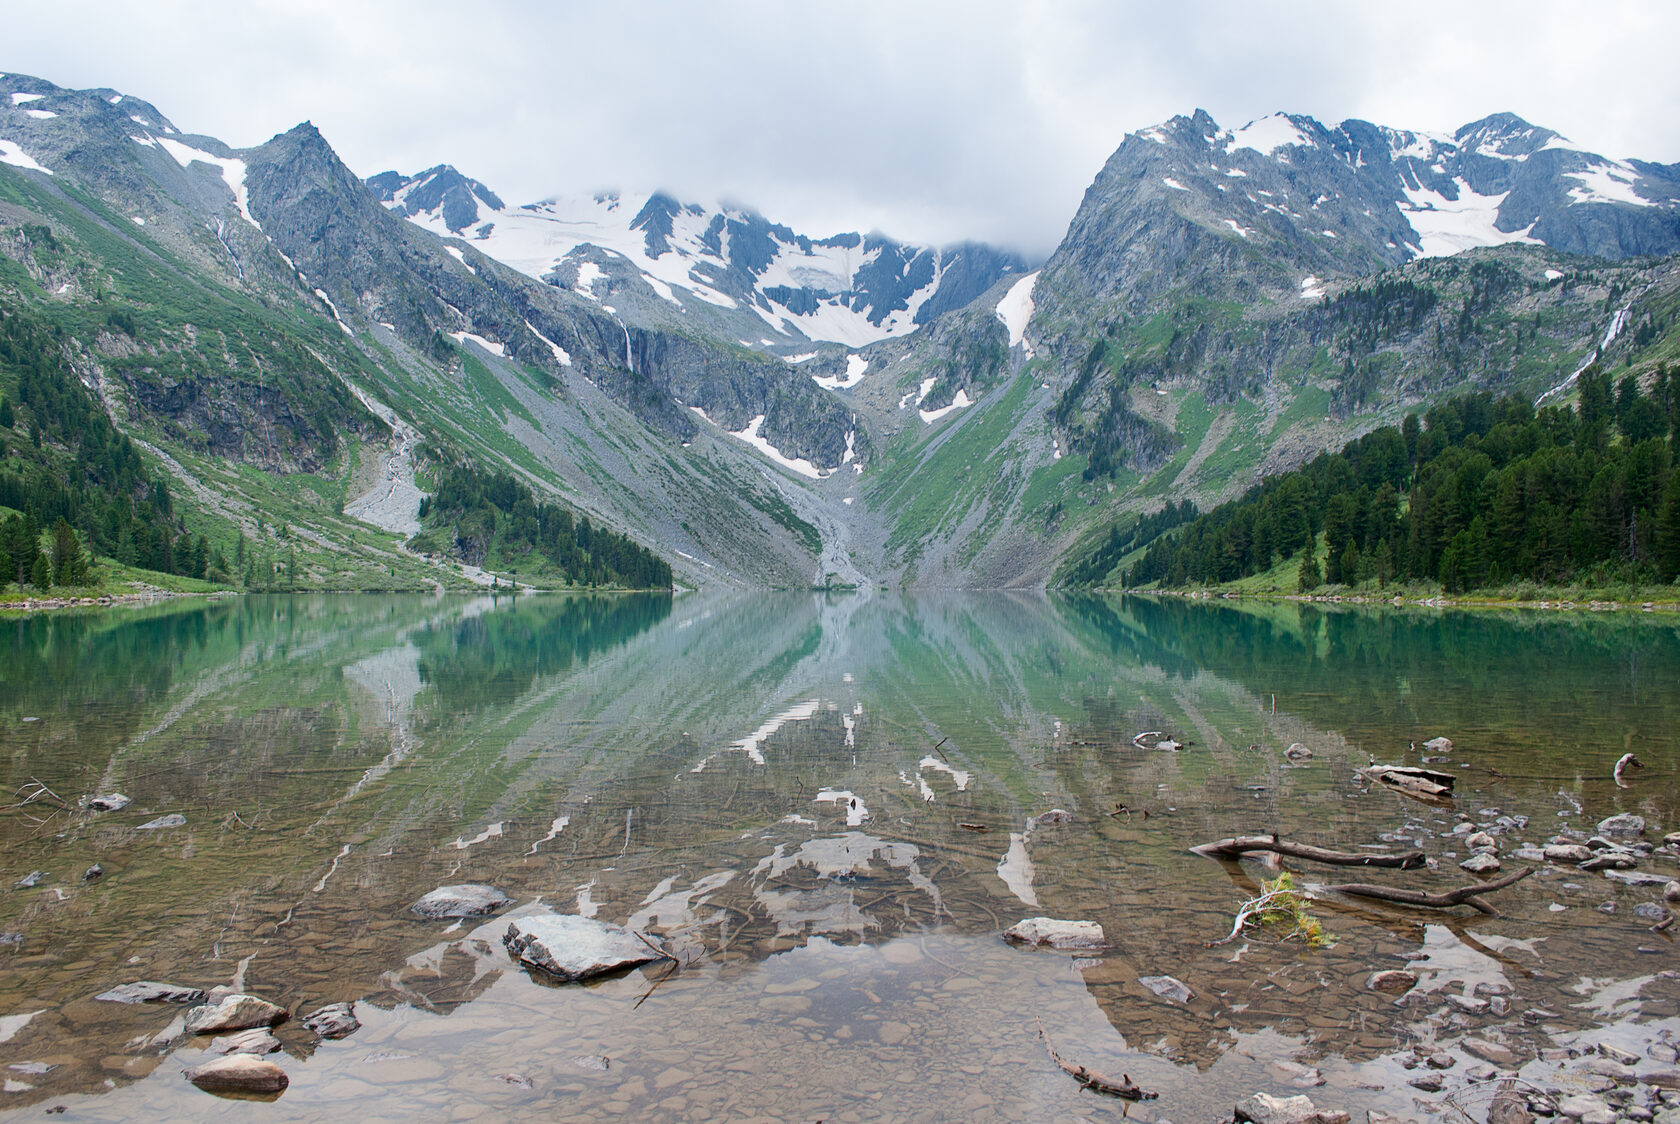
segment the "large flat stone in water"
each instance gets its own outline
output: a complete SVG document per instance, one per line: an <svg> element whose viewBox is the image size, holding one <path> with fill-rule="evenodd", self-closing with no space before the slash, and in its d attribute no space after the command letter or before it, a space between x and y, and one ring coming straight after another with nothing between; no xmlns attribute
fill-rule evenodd
<svg viewBox="0 0 1680 1124"><path fill-rule="evenodd" d="M559 980L568 982L582 980L666 958L662 949L650 938L619 926L576 915L549 914L517 918L510 922L503 941L509 953L521 962Z"/></svg>
<svg viewBox="0 0 1680 1124"><path fill-rule="evenodd" d="M439 887L427 893L410 907L411 911L425 919L448 919L477 917L490 914L501 908L512 900L508 895L492 886L477 884L459 884Z"/></svg>
<svg viewBox="0 0 1680 1124"><path fill-rule="evenodd" d="M1096 949L1106 947L1105 935L1100 924L1094 922L1056 919L1045 917L1026 918L1003 932L1004 939L1011 942L1037 946L1043 944L1056 949Z"/></svg>

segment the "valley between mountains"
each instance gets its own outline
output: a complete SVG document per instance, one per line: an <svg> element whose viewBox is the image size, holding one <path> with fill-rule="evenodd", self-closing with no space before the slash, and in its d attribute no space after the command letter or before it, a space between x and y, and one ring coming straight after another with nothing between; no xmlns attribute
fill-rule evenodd
<svg viewBox="0 0 1680 1124"><path fill-rule="evenodd" d="M1441 136L1278 113L1230 130L1201 111L1123 136L1047 259L982 244L910 246L878 233L809 236L739 205L618 191L516 204L447 164L417 172L351 170L309 122L246 150L180 131L157 107L125 91L64 89L34 76L0 75L0 419L0 576L17 590L89 580L65 561L78 548L108 581L169 574L208 588L405 589L510 582L547 587L1019 588L1115 584L1186 500L1204 511L1354 438L1471 391L1573 408L1585 370L1660 391L1680 344L1680 165L1601 156L1508 113ZM1130 554L1102 553L1125 532Z"/></svg>

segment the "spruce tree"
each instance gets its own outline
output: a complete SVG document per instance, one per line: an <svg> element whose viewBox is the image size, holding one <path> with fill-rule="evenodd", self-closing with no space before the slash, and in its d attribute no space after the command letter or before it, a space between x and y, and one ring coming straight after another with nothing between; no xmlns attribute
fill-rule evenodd
<svg viewBox="0 0 1680 1124"><path fill-rule="evenodd" d="M1316 558L1316 539L1309 534L1301 551L1301 559L1298 571L1298 591L1304 593L1317 589L1322 583L1322 576Z"/></svg>

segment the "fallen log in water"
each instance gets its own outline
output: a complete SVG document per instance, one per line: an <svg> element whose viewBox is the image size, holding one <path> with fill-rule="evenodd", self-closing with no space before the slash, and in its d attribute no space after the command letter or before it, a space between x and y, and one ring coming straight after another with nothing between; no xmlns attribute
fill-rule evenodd
<svg viewBox="0 0 1680 1124"><path fill-rule="evenodd" d="M1323 886L1319 892L1331 892L1363 897L1403 904L1439 908L1448 908L1456 905L1467 904L1486 914L1498 916L1497 911L1480 900L1479 896L1509 887L1534 873L1536 867L1528 867L1518 873L1490 882L1472 885L1441 893L1430 893L1357 883Z"/></svg>
<svg viewBox="0 0 1680 1124"><path fill-rule="evenodd" d="M1063 1058L1054 1049L1040 1019L1038 1023L1039 1034L1044 1041L1050 1057L1062 1070L1071 1076L1083 1086L1098 1092L1135 1101L1156 1099L1158 1094L1144 1090L1130 1081L1129 1075L1123 1074L1119 1082Z"/></svg>
<svg viewBox="0 0 1680 1124"><path fill-rule="evenodd" d="M1373 855L1336 851L1305 844L1284 841L1273 835L1228 838L1190 848L1192 852L1207 857L1223 857L1236 858L1246 853L1258 851L1268 852L1330 865L1373 867L1407 870L1425 866L1427 861L1423 852L1413 851L1395 855Z"/></svg>

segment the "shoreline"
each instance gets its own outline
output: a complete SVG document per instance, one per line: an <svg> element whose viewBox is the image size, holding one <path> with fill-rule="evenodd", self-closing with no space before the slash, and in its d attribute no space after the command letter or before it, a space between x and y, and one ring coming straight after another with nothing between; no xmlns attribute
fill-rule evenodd
<svg viewBox="0 0 1680 1124"><path fill-rule="evenodd" d="M1501 600L1484 597L1454 597L1443 595L1409 598L1403 595L1381 596L1354 593L1342 594L1318 594L1170 589L1130 589L1126 590L1101 590L1097 592L1179 597L1197 600L1244 600L1347 604L1366 606L1483 609L1520 609L1540 611L1556 611L1680 613L1680 601L1639 601L1599 600L1577 601L1565 598L1518 600Z"/></svg>

